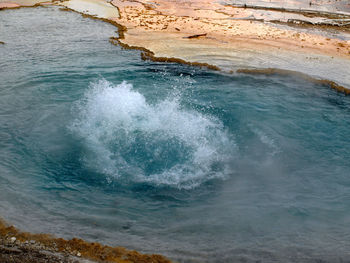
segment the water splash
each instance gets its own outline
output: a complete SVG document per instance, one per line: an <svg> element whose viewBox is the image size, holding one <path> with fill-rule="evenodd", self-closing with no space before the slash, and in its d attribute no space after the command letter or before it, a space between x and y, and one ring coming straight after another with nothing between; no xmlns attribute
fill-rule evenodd
<svg viewBox="0 0 350 263"><path fill-rule="evenodd" d="M84 162L87 166L122 182L132 183L137 182L148 183L158 186L170 186L178 188L191 189L210 179L227 177L231 171L229 164L234 155L235 145L226 131L221 121L212 116L205 115L194 110L181 108L178 97L163 100L153 105L148 103L143 95L133 89L132 85L124 82L116 86L104 79L92 84L91 87L77 104L78 115L71 127L72 131L83 139L86 150L84 154Z"/></svg>

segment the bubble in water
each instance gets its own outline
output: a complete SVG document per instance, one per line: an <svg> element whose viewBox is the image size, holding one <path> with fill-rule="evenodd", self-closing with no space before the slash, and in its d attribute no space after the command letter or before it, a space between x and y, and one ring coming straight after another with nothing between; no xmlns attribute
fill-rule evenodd
<svg viewBox="0 0 350 263"><path fill-rule="evenodd" d="M181 108L178 99L166 99L154 105L148 103L143 95L133 90L132 85L125 82L115 86L106 80L94 83L77 105L78 115L71 128L73 132L82 138L86 149L84 164L93 169L115 178L121 182L145 182L158 186L162 185L188 189L195 187L208 180L215 178L224 178L230 174L229 164L234 155L235 146L222 124L217 118L200 113L196 111Z"/></svg>

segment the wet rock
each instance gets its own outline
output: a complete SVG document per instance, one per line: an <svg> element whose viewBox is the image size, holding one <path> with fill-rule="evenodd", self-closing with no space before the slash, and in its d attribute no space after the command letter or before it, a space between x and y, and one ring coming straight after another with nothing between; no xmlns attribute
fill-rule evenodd
<svg viewBox="0 0 350 263"><path fill-rule="evenodd" d="M0 253L3 254L3 253L6 254L18 254L22 252L21 250L16 247L10 247L0 246Z"/></svg>

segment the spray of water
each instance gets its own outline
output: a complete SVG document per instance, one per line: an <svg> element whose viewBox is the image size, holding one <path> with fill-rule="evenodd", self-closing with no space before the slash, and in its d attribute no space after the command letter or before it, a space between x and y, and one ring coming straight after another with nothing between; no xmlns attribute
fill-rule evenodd
<svg viewBox="0 0 350 263"><path fill-rule="evenodd" d="M81 138L86 150L83 157L85 165L123 183L133 183L138 182L147 183L157 186L169 186L179 188L190 189L197 186L206 181L216 178L226 178L230 173L230 163L235 153L235 145L224 128L222 122L215 117L206 115L194 110L182 108L178 98L166 99L156 104L149 104L143 95L133 89L132 85L124 82L116 86L105 80L101 80L93 84L76 106L77 112L77 117L71 127L72 131Z"/></svg>

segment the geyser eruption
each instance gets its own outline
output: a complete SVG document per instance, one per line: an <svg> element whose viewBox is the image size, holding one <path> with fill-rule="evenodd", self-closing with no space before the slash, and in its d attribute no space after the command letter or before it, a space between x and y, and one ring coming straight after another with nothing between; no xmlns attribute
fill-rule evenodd
<svg viewBox="0 0 350 263"><path fill-rule="evenodd" d="M143 95L133 89L132 85L124 82L116 86L105 80L101 80L93 84L76 106L78 115L70 129L81 138L86 150L83 159L85 165L121 182L126 183L145 182L158 186L169 186L188 189L195 187L208 180L215 178L224 178L230 174L230 161L234 157L235 145L223 126L222 122L215 117L206 115L194 110L182 108L178 98L166 99L155 104L148 103Z"/></svg>

